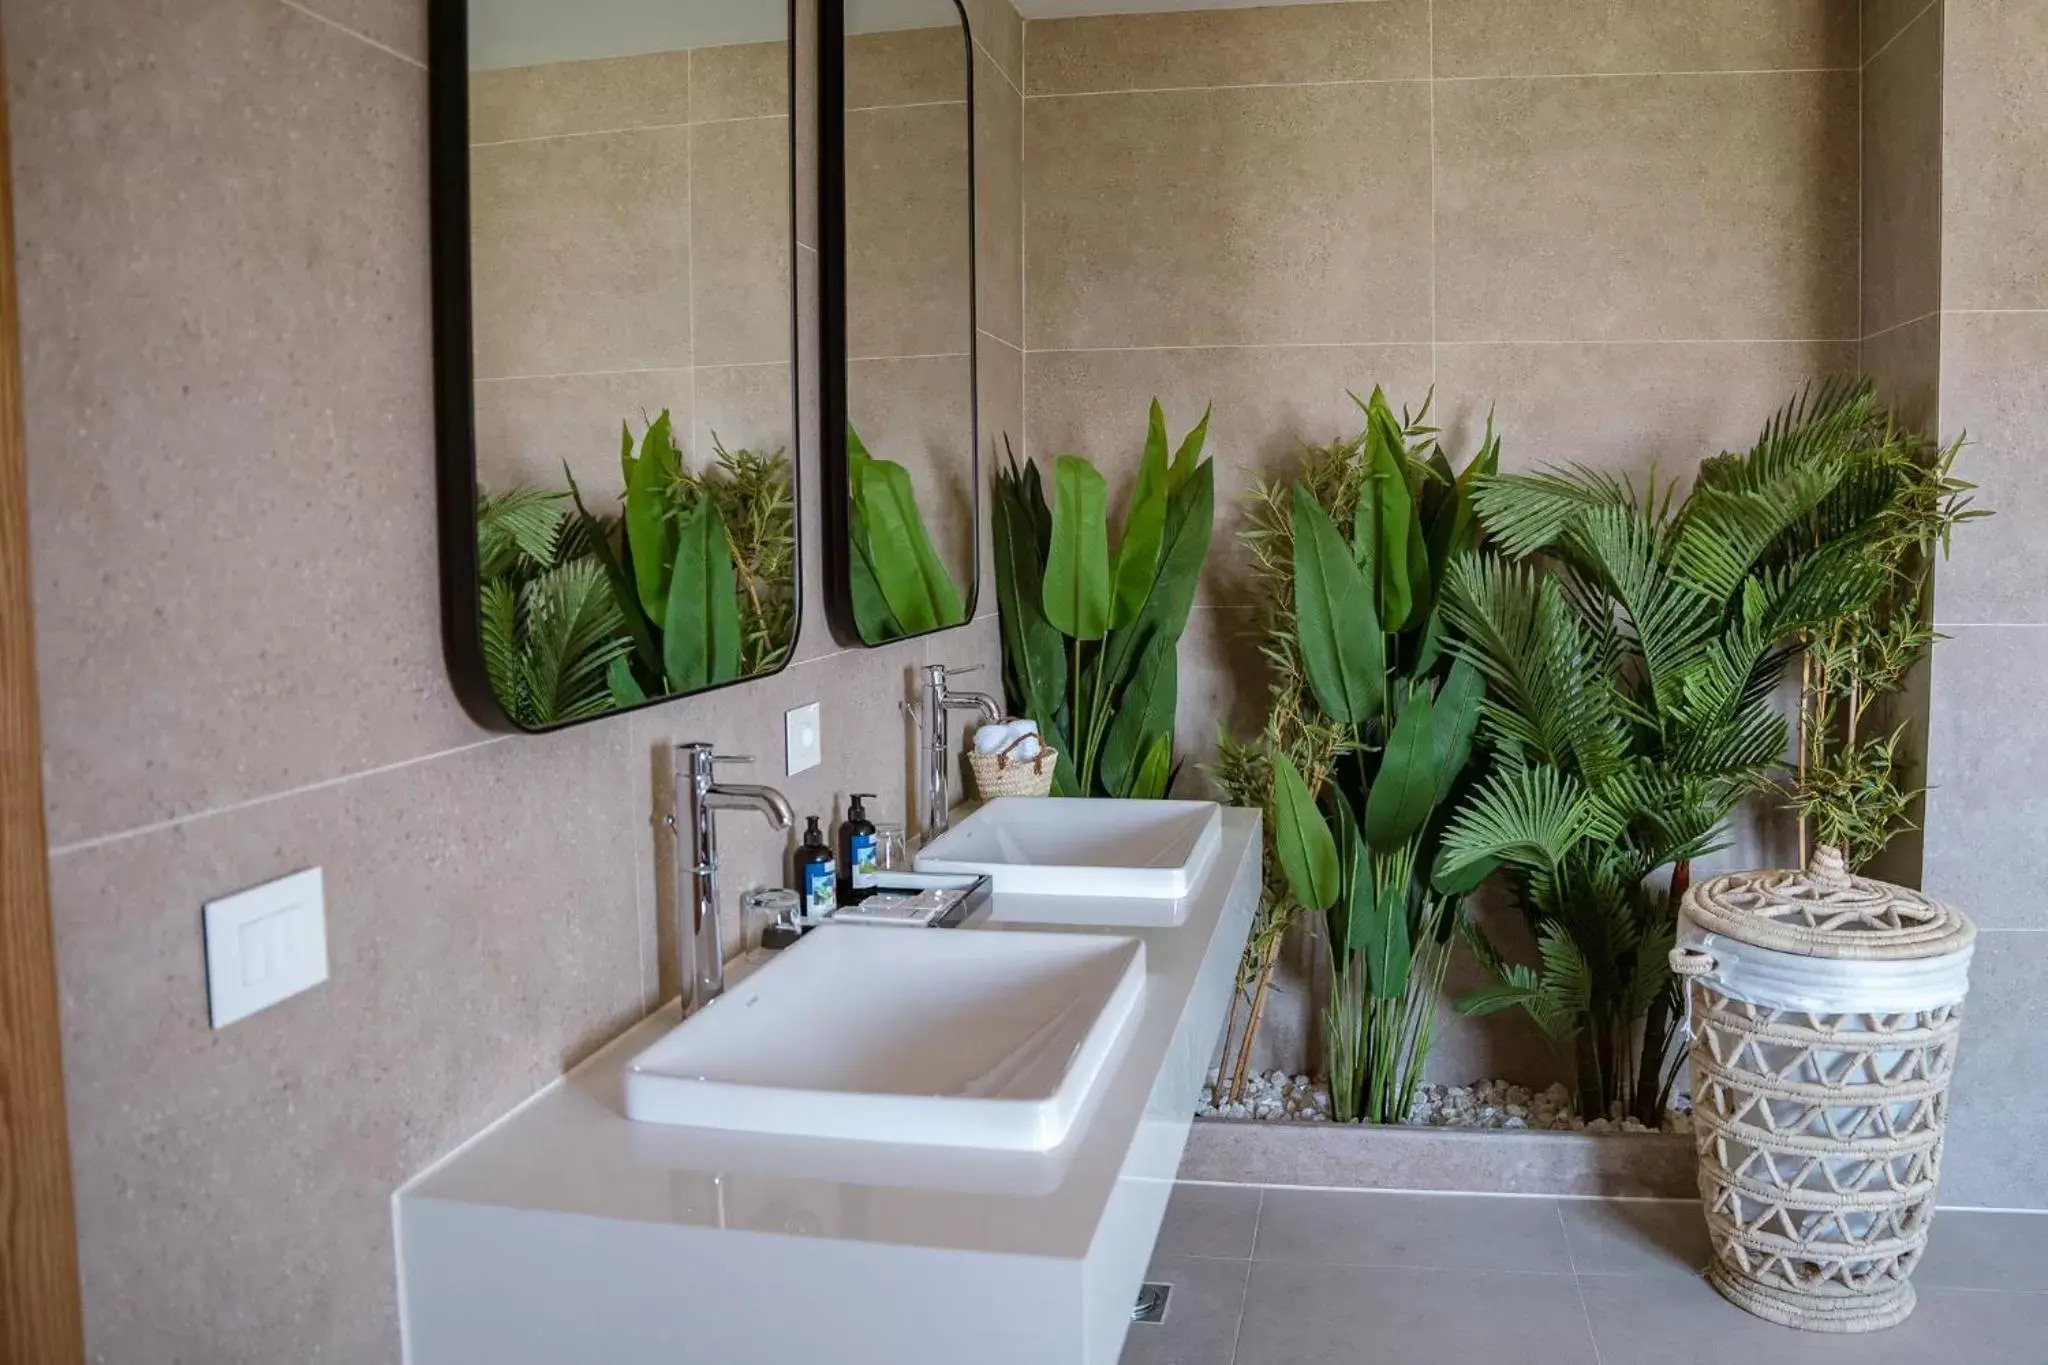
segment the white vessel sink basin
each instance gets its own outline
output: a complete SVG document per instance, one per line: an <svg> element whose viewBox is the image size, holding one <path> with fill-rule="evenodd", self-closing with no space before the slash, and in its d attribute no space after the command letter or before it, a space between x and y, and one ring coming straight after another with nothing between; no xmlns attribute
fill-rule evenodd
<svg viewBox="0 0 2048 1365"><path fill-rule="evenodd" d="M1189 896L1221 843L1221 808L1213 802L1011 797L992 800L919 852L915 862L918 871L988 874L997 893L1115 899L1176 900Z"/></svg>
<svg viewBox="0 0 2048 1365"><path fill-rule="evenodd" d="M626 1117L645 1122L824 1138L1041 1151L1061 1144L1135 1021L1146 978L1144 943L1119 936L826 927L817 930L634 1058L625 1072Z"/></svg>

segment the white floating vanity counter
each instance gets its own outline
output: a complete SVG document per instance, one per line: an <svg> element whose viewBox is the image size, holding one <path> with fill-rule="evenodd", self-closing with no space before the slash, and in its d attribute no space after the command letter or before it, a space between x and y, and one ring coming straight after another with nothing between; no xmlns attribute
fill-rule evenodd
<svg viewBox="0 0 2048 1365"><path fill-rule="evenodd" d="M1219 845L1172 927L1144 927L1113 904L998 896L988 922L970 930L838 929L843 934L1063 932L1126 935L1144 942L1144 989L1136 1017L1062 1144L1044 1152L799 1137L635 1122L623 1117L626 1065L678 1024L673 1006L656 1014L402 1190L395 1201L403 1331L410 1365L672 1364L679 1360L897 1365L1109 1365L1118 1359L1260 893L1258 815L1226 810Z"/></svg>

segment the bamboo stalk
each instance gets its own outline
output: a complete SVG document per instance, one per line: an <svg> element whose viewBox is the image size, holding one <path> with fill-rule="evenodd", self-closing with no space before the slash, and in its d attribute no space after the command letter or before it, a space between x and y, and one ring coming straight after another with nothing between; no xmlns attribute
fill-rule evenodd
<svg viewBox="0 0 2048 1365"><path fill-rule="evenodd" d="M1811 643L1810 635L1806 642L1807 649L1802 651L1802 674L1798 721L1797 752L1797 782L1800 798L1797 822L1797 844L1798 866L1804 868L1808 861L1809 824L1804 799L1807 793L1809 752L1811 741L1813 696L1812 691L1813 663L1810 651Z"/></svg>
<svg viewBox="0 0 2048 1365"><path fill-rule="evenodd" d="M1232 1090L1232 1103L1240 1101L1250 1062L1251 1051L1262 1016L1271 979L1285 934L1276 934L1268 948L1261 966L1234 1076Z"/></svg>

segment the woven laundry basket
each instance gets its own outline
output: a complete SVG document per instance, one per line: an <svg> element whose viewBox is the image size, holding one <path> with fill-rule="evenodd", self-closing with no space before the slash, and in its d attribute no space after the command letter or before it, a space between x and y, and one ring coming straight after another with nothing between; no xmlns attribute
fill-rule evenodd
<svg viewBox="0 0 2048 1365"><path fill-rule="evenodd" d="M1913 891L1849 874L1836 850L1823 848L1806 870L1727 875L1697 884L1684 897L1672 963L1686 990L1699 1182L1713 1255L1708 1277L1723 1296L1761 1318L1806 1330L1847 1333L1881 1330L1905 1320L1915 1304L1910 1275L1925 1248L1934 1209L1951 1078L1975 929L1960 913Z"/></svg>

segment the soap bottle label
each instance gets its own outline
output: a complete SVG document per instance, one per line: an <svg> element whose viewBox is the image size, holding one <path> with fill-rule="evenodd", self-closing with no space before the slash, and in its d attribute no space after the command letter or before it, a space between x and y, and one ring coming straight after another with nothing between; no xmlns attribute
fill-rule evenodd
<svg viewBox="0 0 2048 1365"><path fill-rule="evenodd" d="M878 882L877 853L878 839L872 833L854 833L850 839L850 848L853 865L851 869L851 883L856 888L866 888L874 886Z"/></svg>
<svg viewBox="0 0 2048 1365"><path fill-rule="evenodd" d="M806 868L805 915L813 921L823 919L836 909L836 869L832 860L828 858L809 863Z"/></svg>

